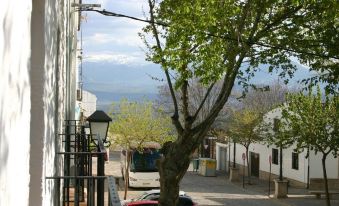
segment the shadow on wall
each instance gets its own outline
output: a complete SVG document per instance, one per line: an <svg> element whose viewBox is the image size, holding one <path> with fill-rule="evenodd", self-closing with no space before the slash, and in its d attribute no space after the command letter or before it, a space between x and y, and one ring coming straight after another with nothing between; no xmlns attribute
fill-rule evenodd
<svg viewBox="0 0 339 206"><path fill-rule="evenodd" d="M4 11L2 22L2 31L0 35L2 43L0 49L2 55L0 57L0 135L0 177L7 178L3 176L7 169L10 148L9 147L9 138L19 138L21 137L11 137L20 134L25 134L28 127L26 128L17 128L27 124L29 124L29 110L30 104L25 101L29 101L29 92L30 86L28 73L28 69L30 53L29 31L30 25L25 24L23 20L29 21L29 3L24 3L18 8L12 3L8 3ZM22 11L22 18L18 19L13 17ZM29 144L21 146L28 150ZM25 139L23 143L24 144L29 141ZM27 157L27 153L21 153L26 157ZM16 157L21 160L22 156ZM23 135L21 138L26 138Z"/></svg>
<svg viewBox="0 0 339 206"><path fill-rule="evenodd" d="M53 205L55 194L55 181L45 181L45 176L51 176L60 175L60 166L55 164L61 164L60 159L56 156L56 152L60 149L61 140L57 132L61 130L62 125L61 116L59 116L59 105L64 104L60 99L60 95L59 91L63 84L60 75L61 65L60 63L65 55L60 53L61 47L60 32L58 26L59 25L58 21L64 21L65 14L60 14L65 3L66 2L61 1L59 6L55 1L46 1L45 20L45 27L44 29L45 41L49 46L45 46L45 64L42 72L44 75L43 89L44 121L43 158L44 165L43 170L43 177L45 182L44 187L44 200L43 205Z"/></svg>
<svg viewBox="0 0 339 206"><path fill-rule="evenodd" d="M4 84L8 83L11 79L11 75L12 74L8 73L7 80L5 80L6 76L3 76L6 71L4 70L3 69L7 62L8 61L6 57L10 54L10 44L7 42L10 42L10 38L12 34L12 26L10 17L9 12L9 8L5 9L5 13L2 24L3 26L2 30L3 40L4 44L1 45L2 55L0 61L1 75L0 79L4 80L6 81L1 81L0 86L1 84L0 91L0 99L0 135L0 161L1 165L0 170L0 177L2 177L4 172L5 168L7 168L8 156L9 151L7 139L5 135L6 127L5 123L9 120L6 121L5 110L6 112L5 103L5 97L4 92L5 88L6 88Z"/></svg>

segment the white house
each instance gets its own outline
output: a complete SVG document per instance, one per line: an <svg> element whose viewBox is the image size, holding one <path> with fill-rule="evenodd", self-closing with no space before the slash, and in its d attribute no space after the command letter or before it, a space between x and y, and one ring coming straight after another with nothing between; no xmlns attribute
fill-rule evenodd
<svg viewBox="0 0 339 206"><path fill-rule="evenodd" d="M86 119L88 117L96 111L97 103L97 99L96 95L93 94L87 91L83 90L82 93L82 100L83 101L79 102L81 106L80 106L83 113L83 115Z"/></svg>
<svg viewBox="0 0 339 206"><path fill-rule="evenodd" d="M309 158L306 158L307 154L307 150L300 153L294 153L294 148L293 146L283 150L283 177L290 180L290 185L299 186L303 187L307 185L309 179L314 178L323 178L323 174L321 161L322 155L321 153L315 154L314 151L310 151ZM252 176L255 176L261 179L268 179L270 169L269 158L271 155L271 171L274 177L278 177L280 165L279 156L279 147L266 145L261 143L255 143L250 145L249 150L249 165ZM233 166L234 152L234 146L232 142L228 145L217 143L216 145L217 169L226 169L228 172L228 160ZM332 156L334 155L328 155L326 162L326 166L328 178L339 179L339 159ZM243 161L242 157L246 150L242 145L236 144L235 153L236 151L235 160L236 164L240 169L239 171L242 175L243 165L247 167L247 163ZM267 114L267 118L273 119L274 118L281 118L281 109L275 109ZM224 164L218 162L226 160L223 168L217 166ZM230 151L227 153L220 151ZM247 174L247 169L245 171Z"/></svg>
<svg viewBox="0 0 339 206"><path fill-rule="evenodd" d="M61 146L61 139L57 135L62 132L65 119L75 119L75 114L77 62L76 57L77 31L79 20L79 15L71 5L80 1L76 0L2 0L0 8L0 24L1 28L0 37L0 177L0 206L25 205L39 206L44 205L54 205L55 200L61 197L55 197L54 182L45 180L45 176L61 175L62 167L62 160L55 154Z"/></svg>

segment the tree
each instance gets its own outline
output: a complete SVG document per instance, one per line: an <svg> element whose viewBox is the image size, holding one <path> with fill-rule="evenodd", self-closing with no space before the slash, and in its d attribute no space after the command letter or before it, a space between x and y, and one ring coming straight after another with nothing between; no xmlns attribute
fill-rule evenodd
<svg viewBox="0 0 339 206"><path fill-rule="evenodd" d="M246 148L246 155L247 165L249 165L248 154L248 149L251 144L263 140L261 133L259 130L263 115L272 109L283 103L285 99L285 96L289 90L285 85L282 85L279 81L269 85L264 89L265 85L258 85L262 89L251 88L245 96L244 98L239 96L239 100L231 105L231 107L234 111L230 118L228 118L227 125L223 126L229 131L229 136L234 136L233 140L238 143L242 145ZM248 166L248 178L250 184L250 170ZM238 91L238 96L240 93Z"/></svg>
<svg viewBox="0 0 339 206"><path fill-rule="evenodd" d="M264 114L265 113L283 104L285 101L286 96L288 92L293 93L291 92L295 92L294 89L290 89L285 85L282 84L278 81L268 85L267 90L257 90L253 89L249 90L249 91L243 99L240 99L241 106L247 108L258 111ZM263 84L262 87L264 86Z"/></svg>
<svg viewBox="0 0 339 206"><path fill-rule="evenodd" d="M287 122L289 129L294 135L293 139L297 144L297 150L301 151L305 149L309 149L322 153L322 165L327 206L330 206L326 166L326 159L328 155L332 153L335 157L338 155L339 147L339 97L325 94L324 100L319 87L315 95L313 95L310 90L308 97L301 93L288 96L286 108L283 111L283 119Z"/></svg>
<svg viewBox="0 0 339 206"><path fill-rule="evenodd" d="M227 107L228 109L231 105L226 104L223 108L219 113L217 117L211 126L210 130L209 130L207 135L217 137L218 141L226 142L226 131L224 127L225 123L230 116ZM189 100L189 111L192 112L196 111L198 109L199 105L204 98L205 93L207 92L207 88L196 79L194 79L189 82L190 87L188 88ZM157 101L157 105L165 108L166 112L170 114L174 112L170 91L168 85L163 85L159 87L159 93ZM205 103L202 108L197 118L197 121L204 119L209 113L209 112L217 98L219 90L221 86L221 82L217 82L215 86L211 89L210 94L206 99ZM177 99L181 99L182 95L180 91L175 91L175 95ZM179 109L182 113L184 107L178 102ZM235 100L234 94L231 98L232 102L240 103ZM201 151L204 151L205 149L203 144L201 144Z"/></svg>
<svg viewBox="0 0 339 206"><path fill-rule="evenodd" d="M171 94L174 111L172 117L172 122L176 129L178 137L175 141L167 144L160 162L161 189L160 206L174 206L178 198L179 183L185 174L190 162L190 155L199 145L229 98L236 79L238 83L247 88L251 86L249 80L258 69L258 64L269 64L269 71L279 70L281 77L293 76L295 67L291 62L290 57L303 50L293 50L295 42L307 38L310 48L312 43L318 41L314 36L308 35L295 39L296 35L305 34L305 30L313 30L305 26L327 21L310 18L318 14L326 13L328 8L336 4L334 0L324 2L320 7L316 1L256 1L245 1L235 0L230 2L210 0L191 0L187 1L163 0L157 5L154 0L149 0L150 15L149 24L143 29L145 33L141 34L148 48L147 59L155 63L160 64L166 76L166 80ZM189 79L197 79L207 88L204 97L195 111L190 111ZM203 119L198 118L207 98L216 83L220 78L222 83L215 101ZM310 61L324 58L315 51L314 55L309 57ZM175 90L180 90L182 95L179 100L175 94ZM322 18L335 18L329 15ZM182 104L182 111L178 108Z"/></svg>
<svg viewBox="0 0 339 206"><path fill-rule="evenodd" d="M246 158L248 174L248 181L250 185L250 177L251 176L250 171L248 155L249 157L249 146L253 143L261 141L262 139L260 135L256 129L258 125L262 120L262 113L261 113L257 111L246 108L242 109L243 110L233 112L232 118L232 122L230 124L229 128L229 132L228 134L232 137L235 142L244 146L246 150Z"/></svg>
<svg viewBox="0 0 339 206"><path fill-rule="evenodd" d="M113 143L118 145L122 147L126 152L127 163L126 170L123 172L126 174L125 183L125 188L124 199L126 199L127 195L129 171L130 165L130 160L132 149L136 149L142 151L143 147L147 144L151 142L156 142L161 145L165 143L174 139L172 125L171 127L170 119L165 117L161 114L161 110L154 111L153 109L152 102L146 101L140 103L134 102L129 102L126 98L120 102L117 109L115 105L112 106L112 110L113 114L112 118L114 122L110 125L109 132L114 135Z"/></svg>
<svg viewBox="0 0 339 206"><path fill-rule="evenodd" d="M313 77L306 79L303 81L306 85L310 84L314 86L319 84L319 81L327 86L325 88L327 92L339 94L339 34L338 29L339 7L339 1L327 1L311 5L316 10L326 8L326 12L322 12L303 15L304 21L301 25L304 29L300 32L295 34L295 37L291 45L291 49L299 51L296 55L301 63L309 67L311 71L314 71L318 74ZM314 53L324 57L314 59Z"/></svg>
<svg viewBox="0 0 339 206"><path fill-rule="evenodd" d="M279 174L279 180L282 181L283 179L283 149L285 149L292 145L294 142L293 138L294 134L290 132L288 128L288 124L284 121L281 120L281 107L278 107L269 113L264 116L264 120L260 123L258 127L258 131L260 131L263 141L269 145L275 145L279 147L279 163L280 167ZM270 117L273 113L274 117Z"/></svg>

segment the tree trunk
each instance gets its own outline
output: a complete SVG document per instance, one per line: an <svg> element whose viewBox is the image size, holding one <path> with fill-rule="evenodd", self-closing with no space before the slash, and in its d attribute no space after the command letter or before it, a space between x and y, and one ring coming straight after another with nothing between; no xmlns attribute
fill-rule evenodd
<svg viewBox="0 0 339 206"><path fill-rule="evenodd" d="M279 179L281 182L283 179L283 149L281 144L280 147L280 153L279 151L280 155L279 158L280 156L280 162L279 160L280 164Z"/></svg>
<svg viewBox="0 0 339 206"><path fill-rule="evenodd" d="M196 148L200 145L199 142L192 143L192 136L188 136L181 138L184 141L172 143L168 146L166 146L163 157L161 158L159 168L161 192L160 191L159 205L164 206L175 206L179 196L179 184L186 172L190 164L191 159L191 155Z"/></svg>
<svg viewBox="0 0 339 206"><path fill-rule="evenodd" d="M128 186L129 182L129 171L131 159L131 151L127 150L126 158L127 162L126 165L127 163L125 170L125 179L124 177L125 182L124 197L124 201L125 199L126 201L128 188L129 184Z"/></svg>
<svg viewBox="0 0 339 206"><path fill-rule="evenodd" d="M233 168L236 168L236 142L234 142L233 151Z"/></svg>
<svg viewBox="0 0 339 206"><path fill-rule="evenodd" d="M248 157L249 153L249 149L250 148L246 147L246 157L247 165L248 179L248 184L251 184L251 176L249 162L249 157L248 159L249 155Z"/></svg>
<svg viewBox="0 0 339 206"><path fill-rule="evenodd" d="M328 183L327 175L326 166L326 160L327 154L325 154L323 153L322 163L323 171L325 191L326 197L326 205L329 206L331 205L330 200L329 194Z"/></svg>

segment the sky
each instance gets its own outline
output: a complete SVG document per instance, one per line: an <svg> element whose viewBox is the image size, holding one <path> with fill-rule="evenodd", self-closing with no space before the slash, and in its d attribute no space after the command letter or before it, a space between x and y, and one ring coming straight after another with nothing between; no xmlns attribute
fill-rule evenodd
<svg viewBox="0 0 339 206"><path fill-rule="evenodd" d="M95 12L84 12L86 20L82 22L83 34L83 48L85 52L84 59L85 62L98 62L103 61L126 65L141 65L148 64L144 59L144 52L140 49L144 47L142 42L138 35L138 33L145 24L144 23L124 18L114 17L107 17ZM88 2L101 4L101 9L105 9L105 10L137 17L144 18L142 10L144 6L147 6L145 0L93 0Z"/></svg>
<svg viewBox="0 0 339 206"><path fill-rule="evenodd" d="M138 35L145 23L125 18L105 16L95 12L83 12L84 19L81 24L83 49L83 81L84 89L89 91L97 95L99 104L107 104L112 101L118 101L121 97L134 98L140 98L143 94L147 98L154 99L158 90L158 86L165 83L154 80L150 76L162 79L164 76L159 66L145 60L145 47L142 41ZM101 9L139 18L145 19L148 14L148 9L147 0L84 0L83 3L92 3L101 4ZM274 77L269 77L262 74L257 74L256 81L258 82L270 80L274 80Z"/></svg>
<svg viewBox="0 0 339 206"><path fill-rule="evenodd" d="M81 24L82 33L83 55L83 81L84 89L89 91L97 95L99 104L107 104L112 101L117 101L124 97L131 99L139 98L143 96L147 98L154 99L158 91L158 87L165 83L160 81L152 80L152 76L160 79L164 76L159 66L145 60L145 46L138 34L146 24L142 22L120 17L113 17L105 16L96 12L83 12L84 19ZM101 4L100 10L104 9L108 11L144 19L148 12L147 0L87 0L82 3L90 3Z"/></svg>

